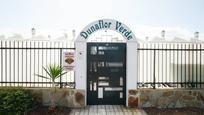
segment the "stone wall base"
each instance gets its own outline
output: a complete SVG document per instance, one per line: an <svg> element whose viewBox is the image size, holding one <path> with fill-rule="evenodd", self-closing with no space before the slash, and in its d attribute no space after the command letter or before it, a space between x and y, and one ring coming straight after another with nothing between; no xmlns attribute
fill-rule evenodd
<svg viewBox="0 0 204 115"><path fill-rule="evenodd" d="M30 88L26 89L31 91L31 92L37 100L40 103L45 106L49 106L51 101L51 97L53 96L50 95L54 95L55 101L56 105L59 106L75 108L76 107L85 107L85 91L81 90L73 89L67 89L63 88L61 89L57 88L56 90L52 90L47 88Z"/></svg>
<svg viewBox="0 0 204 115"><path fill-rule="evenodd" d="M202 108L204 108L204 90L202 89L197 90L177 89L132 89L134 90L129 90L128 95L128 106L131 107L137 107L141 108L146 107L169 108L195 107ZM85 92L84 90L72 89L67 89L64 88L60 89L56 89L54 96L56 100L56 106L73 107L71 108L80 107L85 107ZM49 106L50 104L52 92L50 89L44 88L29 88L26 90L30 90L39 103L40 103L45 106Z"/></svg>
<svg viewBox="0 0 204 115"><path fill-rule="evenodd" d="M128 106L131 107L141 107L141 108L145 107L149 107L166 108L172 108L191 107L195 107L204 108L204 90L202 89L196 90L178 89L139 89L135 90L129 90L128 101Z"/></svg>

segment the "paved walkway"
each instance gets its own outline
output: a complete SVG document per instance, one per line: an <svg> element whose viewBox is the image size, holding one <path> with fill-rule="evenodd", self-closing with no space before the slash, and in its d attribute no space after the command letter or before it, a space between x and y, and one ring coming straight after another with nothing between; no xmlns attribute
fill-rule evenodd
<svg viewBox="0 0 204 115"><path fill-rule="evenodd" d="M147 115L145 111L141 109L135 108L128 108L121 105L91 105L84 108L78 109L72 109L71 113L69 114L72 115Z"/></svg>

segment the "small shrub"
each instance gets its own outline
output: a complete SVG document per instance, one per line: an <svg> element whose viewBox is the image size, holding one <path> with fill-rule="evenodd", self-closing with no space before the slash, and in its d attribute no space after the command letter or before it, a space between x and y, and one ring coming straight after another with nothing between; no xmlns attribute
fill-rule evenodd
<svg viewBox="0 0 204 115"><path fill-rule="evenodd" d="M51 111L55 111L56 107L56 105L55 100L56 102L55 96L56 90L55 81L56 79L61 77L63 75L67 73L68 72L64 72L64 70L62 66L54 64L52 66L52 64L47 67L48 68L43 67L43 68L48 75L49 75L48 77L46 76L41 75L37 74L34 74L37 76L43 78L52 80L52 88L55 88L55 90L51 92L51 103L49 109Z"/></svg>
<svg viewBox="0 0 204 115"><path fill-rule="evenodd" d="M0 88L0 114L9 114L13 115L13 114L15 115L16 113L16 115L25 113L30 111L36 108L37 107L37 103L34 99L30 92L21 88Z"/></svg>

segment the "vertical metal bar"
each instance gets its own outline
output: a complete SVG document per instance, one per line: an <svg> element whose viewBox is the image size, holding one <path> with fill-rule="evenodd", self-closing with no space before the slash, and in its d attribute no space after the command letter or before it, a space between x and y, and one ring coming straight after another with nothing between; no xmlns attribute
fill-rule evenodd
<svg viewBox="0 0 204 115"><path fill-rule="evenodd" d="M75 80L76 75L75 77L76 73L76 71L72 71L74 72L74 89L75 87L76 82L75 84L76 81ZM74 54L75 56L76 58L76 54ZM75 43L74 46L75 48ZM137 49L137 51L138 51L138 50ZM138 55L138 57L139 57L139 56ZM137 86L138 88L138 85Z"/></svg>
<svg viewBox="0 0 204 115"><path fill-rule="evenodd" d="M158 74L157 79L155 79L155 83L160 81L160 60L159 62L160 58L160 51L159 50L157 51L158 53L157 52L158 58L158 62L157 60L158 67L157 69L159 70L157 70ZM157 48L158 46L158 49L160 48L160 44L158 42L157 46L158 44ZM157 84L157 88L159 85L160 84Z"/></svg>
<svg viewBox="0 0 204 115"><path fill-rule="evenodd" d="M58 46L54 48L58 48L56 49L57 51L57 56L58 62L56 63L62 67L62 65L60 61L61 61L60 54L61 56L60 51L61 50L63 49L60 49L60 42L58 40L57 45ZM58 81L60 81L60 85L62 82L62 80L61 75L60 78ZM61 78L61 82L60 80ZM62 85L63 85L64 84L62 84ZM60 86L60 87L61 87L62 86Z"/></svg>
<svg viewBox="0 0 204 115"><path fill-rule="evenodd" d="M17 45L18 51L17 49L18 55L18 64L17 69L18 67L17 71L18 69L18 79L17 77L18 81L18 87L19 85L19 75L20 77L19 73L20 75L19 68L19 42L18 40Z"/></svg>
<svg viewBox="0 0 204 115"><path fill-rule="evenodd" d="M70 82L72 78L70 77L69 77L71 73L71 72L68 74L66 74L66 80ZM65 46L67 49L67 42L65 42ZM64 43L64 42L63 41L63 43ZM64 47L64 44L63 45ZM74 75L74 77L75 77L75 76Z"/></svg>
<svg viewBox="0 0 204 115"><path fill-rule="evenodd" d="M42 75L44 75L43 72L44 60L44 50L42 49L42 55L41 59L42 57L41 61L42 59L41 71ZM41 79L43 83L42 82L41 86L44 87L44 81L45 80ZM44 47L44 42L42 42L42 47L43 49ZM46 50L47 49L45 49L45 50ZM39 66L39 68L40 68L40 67Z"/></svg>
<svg viewBox="0 0 204 115"><path fill-rule="evenodd" d="M46 67L47 65L47 59L48 61L47 55L48 51L46 49L46 59L45 57L46 61ZM46 48L48 48L48 42L46 40ZM47 79L46 80L46 88L47 86ZM46 76L47 77L47 73Z"/></svg>
<svg viewBox="0 0 204 115"><path fill-rule="evenodd" d="M165 49L166 57L165 55L166 59L165 58L166 61L165 65L166 67L166 78L165 82L167 82L167 43L165 46L166 51Z"/></svg>
<svg viewBox="0 0 204 115"><path fill-rule="evenodd" d="M31 51L32 42L30 40L30 81L32 81L31 76L32 64L32 60L31 62L32 58L32 49ZM30 86L31 88L31 84L30 82Z"/></svg>
<svg viewBox="0 0 204 115"><path fill-rule="evenodd" d="M19 52L20 47L19 44L20 44L18 40L18 87L20 84L19 83L20 81L19 77L20 79L20 50Z"/></svg>
<svg viewBox="0 0 204 115"><path fill-rule="evenodd" d="M145 81L144 78L146 77L144 73L145 73L145 62L143 61L145 61L144 57L145 53L145 51L144 49L142 53L143 65L142 63L143 67L143 73L142 71L143 75L142 79L143 77L143 83ZM143 44L143 49L144 47L144 42Z"/></svg>
<svg viewBox="0 0 204 115"><path fill-rule="evenodd" d="M179 85L178 83L179 79L178 76L179 78L178 72L179 74L179 49L178 51L179 47L179 44L177 44L177 89Z"/></svg>
<svg viewBox="0 0 204 115"><path fill-rule="evenodd" d="M202 82L201 84L202 80L202 60L201 62L202 58L202 52L201 48L202 50L202 45L200 43L200 88L202 88Z"/></svg>
<svg viewBox="0 0 204 115"><path fill-rule="evenodd" d="M13 67L13 71L14 83L14 87L16 84L15 83L16 81L15 76L16 78L15 74L16 76L15 70L15 66L16 66L15 62L15 58L16 54L15 53L15 49L13 49L14 55L13 56L13 60L14 64ZM15 48L15 41L13 41L13 45L14 43L13 47Z"/></svg>
<svg viewBox="0 0 204 115"><path fill-rule="evenodd" d="M149 71L149 67L147 66L148 62L148 57L147 59L148 55L147 52L148 54L148 50L146 50L145 53L146 54L145 57L146 61L145 59L146 62L145 67L146 67L146 71ZM149 72L146 72L146 76L145 77L147 82L149 82L149 77L148 76ZM146 42L145 44L145 48L148 48L148 44Z"/></svg>
<svg viewBox="0 0 204 115"><path fill-rule="evenodd" d="M62 49L60 49L60 65L62 68ZM62 88L62 76L60 74L60 88Z"/></svg>
<svg viewBox="0 0 204 115"><path fill-rule="evenodd" d="M198 67L197 69L198 62L198 58L197 60L198 56L198 44L196 44L196 65L195 63L196 69L196 88L198 88Z"/></svg>
<svg viewBox="0 0 204 115"><path fill-rule="evenodd" d="M164 54L163 47L163 43L162 45L162 52L161 50L162 58L161 56L162 60L162 66L161 64L162 69L161 72L162 78L161 76L162 82L163 84L164 80L163 82L164 78L163 80L164 75L162 74L164 74L163 70L164 72L163 66L164 68L163 63L164 65L163 60L163 52ZM164 86L160 84L162 87ZM159 79L159 81L160 81L160 80Z"/></svg>
<svg viewBox="0 0 204 115"><path fill-rule="evenodd" d="M5 82L7 82L7 49L5 49L5 61L4 59L5 63L5 77L4 75L5 79ZM7 48L7 41L5 41L5 48ZM4 84L7 86L7 83Z"/></svg>
<svg viewBox="0 0 204 115"><path fill-rule="evenodd" d="M54 59L54 64L56 64L56 57L55 53L56 55L56 50L54 50L54 57L53 55ZM54 46L53 48L55 48L56 42L53 42Z"/></svg>
<svg viewBox="0 0 204 115"><path fill-rule="evenodd" d="M152 65L152 59L151 61L152 57L151 50L147 51L148 53L147 59L149 60L149 61L147 65L147 68L149 66L149 82L152 82L152 76L151 78L152 74L152 67L153 63ZM152 44L148 43L148 49L151 49L151 45ZM147 88L149 88L149 84L148 83ZM150 65L148 65L148 64L149 64Z"/></svg>
<svg viewBox="0 0 204 115"><path fill-rule="evenodd" d="M28 77L27 72L28 74L27 70L28 72L27 68L28 70L27 65L27 49L28 51L27 46L27 40L26 43L26 50L25 54L26 52L25 57L26 55L25 64L26 68L25 73L26 84L26 88L28 83L26 82L28 82L27 77Z"/></svg>
<svg viewBox="0 0 204 115"><path fill-rule="evenodd" d="M3 80L3 50L2 48L1 50L1 83ZM2 47L3 45L3 41L1 41L1 49ZM2 84L1 85L2 87Z"/></svg>
<svg viewBox="0 0 204 115"><path fill-rule="evenodd" d="M191 55L190 57L191 51L189 51L188 54L188 60L189 64L188 69L188 76L189 74L188 79L188 85L190 82L190 66L191 68L190 63L190 59ZM190 49L190 45L189 43L189 48L187 49Z"/></svg>
<svg viewBox="0 0 204 115"><path fill-rule="evenodd" d="M174 69L175 61L175 51L173 50L173 69L172 67L173 71L173 83L175 83L175 67ZM175 48L175 44L173 44L173 49L176 49Z"/></svg>
<svg viewBox="0 0 204 115"><path fill-rule="evenodd" d="M152 65L153 67L152 60L152 50L149 51L150 55L150 82L152 82L153 78L152 80L151 75L153 75L153 71L152 68L153 70ZM152 48L152 42L150 45L150 48ZM148 83L148 87L149 89L149 85Z"/></svg>
<svg viewBox="0 0 204 115"><path fill-rule="evenodd" d="M68 47L72 47L72 44L70 42ZM69 77L69 81L72 81L71 78L72 77ZM70 72L68 76L71 76L71 74Z"/></svg>
<svg viewBox="0 0 204 115"><path fill-rule="evenodd" d="M11 69L11 50L10 48L9 50L9 63L10 61L9 70L9 74L10 82L12 81L11 78L12 75L10 74L12 74ZM9 47L11 48L11 41L9 41ZM9 87L10 86L13 84L10 83Z"/></svg>
<svg viewBox="0 0 204 115"><path fill-rule="evenodd" d="M170 44L169 49L170 49L169 52L169 62L170 60L169 67L169 79L168 77L169 82L170 82L172 78L171 74L172 75L171 60L172 60L171 56L172 56L171 52L172 54L171 46L172 48L172 44Z"/></svg>
<svg viewBox="0 0 204 115"><path fill-rule="evenodd" d="M155 82L156 80L155 76L156 78L155 73L155 65L156 57L155 52L156 50L154 48L154 69L153 73L154 71L153 76L153 80L154 86L153 84L153 88L154 90L156 86Z"/></svg>
<svg viewBox="0 0 204 115"><path fill-rule="evenodd" d="M187 62L186 63L187 60L186 51L187 53L186 48L186 43L185 45L185 76L184 74L185 78L184 77L185 81L185 89L186 87L186 82L187 84L186 80L187 74L186 75L187 70L187 66L186 68Z"/></svg>
<svg viewBox="0 0 204 115"><path fill-rule="evenodd" d="M72 81L71 76L72 75L70 71L69 78L70 83ZM72 43L68 43L70 44L68 48L72 47ZM69 49L69 51L70 51L70 50Z"/></svg>
<svg viewBox="0 0 204 115"><path fill-rule="evenodd" d="M137 82L140 82L140 76L141 78L140 73L140 54L141 50L138 50L138 60L137 58L138 62L138 69L137 67L138 71L137 69L138 73L138 81ZM138 44L139 49L140 48L140 44ZM138 84L139 83L137 83L137 84ZM138 86L138 88L139 88L139 87Z"/></svg>
<svg viewBox="0 0 204 115"><path fill-rule="evenodd" d="M38 73L37 71L38 75L39 74L39 70L40 66L39 68L40 62L39 64L40 57L39 59L40 51L39 53L40 42L38 40L38 47L37 45L38 49L37 52L38 50L38 59L37 66L38 70L37 68ZM38 84L37 82L38 88L40 84L39 83L39 77L37 77L38 82L37 80Z"/></svg>
<svg viewBox="0 0 204 115"><path fill-rule="evenodd" d="M33 60L34 64L33 62L34 70L33 68L34 71L34 75L35 73L36 75L35 70L35 48L34 51L34 56ZM34 87L36 85L35 82L35 75L34 76ZM34 49L35 47L35 40L34 42Z"/></svg>
<svg viewBox="0 0 204 115"><path fill-rule="evenodd" d="M21 72L22 70L22 76L21 74L22 79L20 80L24 81L23 76L24 78L23 74L24 66L23 62L25 61L23 60L24 58L23 59L24 55L23 51L24 53L23 47L24 43L25 42L21 41L22 45L21 43L22 47L21 45L22 49L22 63L21 68L22 66L21 70L22 68ZM23 83L20 85L23 86Z"/></svg>
<svg viewBox="0 0 204 115"><path fill-rule="evenodd" d="M52 54L52 49L51 51L52 46L52 42L50 40L50 55L49 56L50 60L49 64L53 63L52 62L51 60ZM49 87L52 87L51 83Z"/></svg>
<svg viewBox="0 0 204 115"><path fill-rule="evenodd" d="M148 59L149 55L148 57L148 50L146 50L146 58L145 56L146 60L146 65L147 71L149 71L148 62L149 62ZM145 81L149 82L150 80L149 76L150 78L149 73L150 72L146 72L146 74L147 80ZM146 43L146 48L148 48L148 43Z"/></svg>
<svg viewBox="0 0 204 115"><path fill-rule="evenodd" d="M181 77L180 83L181 81L181 87L183 87L183 81L182 77L183 78L182 74L183 70L182 72L183 67L182 69L183 64L183 60L182 62L183 56L183 44L181 44L181 59L180 57L181 65Z"/></svg>
<svg viewBox="0 0 204 115"><path fill-rule="evenodd" d="M59 60L60 59L60 50L63 50L60 48L60 42L57 42L57 52L58 52L58 64L60 64L60 60ZM60 50L59 50L60 49Z"/></svg>
<svg viewBox="0 0 204 115"><path fill-rule="evenodd" d="M194 81L194 77L193 79L194 73L194 51L192 50L192 78L191 84L193 85ZM193 43L192 48L193 49L194 49L194 45ZM195 86L191 86L193 87Z"/></svg>

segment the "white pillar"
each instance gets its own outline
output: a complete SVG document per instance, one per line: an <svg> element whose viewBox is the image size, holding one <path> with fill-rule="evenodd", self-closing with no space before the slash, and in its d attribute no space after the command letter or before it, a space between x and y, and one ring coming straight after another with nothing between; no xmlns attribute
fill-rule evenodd
<svg viewBox="0 0 204 115"><path fill-rule="evenodd" d="M126 63L127 61L126 70L126 87L127 85L126 90L126 106L128 106L128 91L132 89L136 89L137 87L137 42L135 41L127 41L127 52L126 56L127 54Z"/></svg>
<svg viewBox="0 0 204 115"><path fill-rule="evenodd" d="M86 104L86 97L87 99L86 95L87 93L86 91L87 75L87 58L86 60L87 56L87 46L86 41L84 42L85 41L80 42L82 41L77 41L76 43L75 41L76 51L76 56L74 57L76 57L75 61L76 59L75 65L76 63L75 75L75 79L76 89L80 89L85 91L85 106Z"/></svg>

